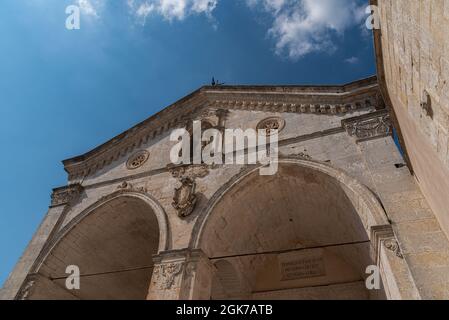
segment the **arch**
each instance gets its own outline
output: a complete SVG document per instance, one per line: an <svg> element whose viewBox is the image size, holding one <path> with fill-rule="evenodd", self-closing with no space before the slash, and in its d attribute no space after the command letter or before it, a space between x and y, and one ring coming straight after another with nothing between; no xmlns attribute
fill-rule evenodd
<svg viewBox="0 0 449 320"><path fill-rule="evenodd" d="M377 263L372 251L378 239L372 235L373 227L389 225L388 219L380 202L369 189L343 172L326 164L307 160L286 158L279 160L279 172L272 176L259 176L259 167L248 168L233 178L216 193L200 214L191 239L191 248L203 250L211 261L219 261L225 280L219 281L220 268L215 267L215 280L211 284L211 297L226 296L226 282L240 282L232 287L246 289L231 293L236 296L245 295L258 299L315 299L381 299L385 297L382 290L375 292L368 290L365 284L367 267Z"/></svg>
<svg viewBox="0 0 449 320"><path fill-rule="evenodd" d="M343 171L324 163L314 161L290 158L285 158L278 161L280 165L285 164L292 164L320 172L325 174L339 182L345 188L354 195L349 199L351 199L367 232L368 236L371 240L371 228L377 226L388 225L389 221L383 208L376 195L356 179L349 176ZM193 229L190 245L191 248L198 249L200 244L203 231L209 217L215 207L229 191L251 175L259 170L261 166L253 166L243 171L232 178L217 191L211 198L206 206L201 212Z"/></svg>
<svg viewBox="0 0 449 320"><path fill-rule="evenodd" d="M153 268L153 255L169 249L169 232L166 214L156 200L142 190L131 189L128 184L128 189L121 189L101 199L81 212L59 231L45 248L34 267L34 284L28 297L32 299L98 299L146 299ZM79 266L81 277L81 289L77 291L66 290L65 285L66 274L64 269L69 265Z"/></svg>
<svg viewBox="0 0 449 320"><path fill-rule="evenodd" d="M168 250L170 245L170 234L167 215L163 207L159 204L157 200L147 193L134 190L119 190L99 199L98 201L91 205L76 216L60 230L54 235L48 245L44 248L43 253L39 258L39 263L41 263L58 242L79 223L85 218L103 206L121 197L129 197L143 200L146 203L150 206L157 219L160 231L158 252L160 252Z"/></svg>

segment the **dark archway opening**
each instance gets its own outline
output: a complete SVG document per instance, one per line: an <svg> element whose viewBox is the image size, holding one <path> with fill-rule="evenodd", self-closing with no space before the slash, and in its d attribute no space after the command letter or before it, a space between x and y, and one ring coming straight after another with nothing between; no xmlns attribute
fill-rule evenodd
<svg viewBox="0 0 449 320"><path fill-rule="evenodd" d="M76 224L58 243L46 258L35 277L35 282L27 299L79 299L93 300L102 299L125 300L146 300L153 269L152 256L158 252L159 240L159 228L157 219L151 207L143 200L131 197L122 196L103 205ZM66 286L66 268L70 265L78 266L80 271L80 290L68 290Z"/></svg>
<svg viewBox="0 0 449 320"><path fill-rule="evenodd" d="M234 299L243 297L258 299L381 299L385 298L382 287L378 290L368 290L365 284L367 266L375 265L371 252L371 244L359 214L340 183L335 179L321 172L293 164L281 164L277 174L273 176L260 176L257 171L244 179L225 194L214 208L205 225L201 239L200 246L215 265L211 291L211 299Z"/></svg>

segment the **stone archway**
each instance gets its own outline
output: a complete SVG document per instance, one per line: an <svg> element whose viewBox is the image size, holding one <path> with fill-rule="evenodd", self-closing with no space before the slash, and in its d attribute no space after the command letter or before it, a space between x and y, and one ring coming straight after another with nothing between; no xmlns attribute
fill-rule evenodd
<svg viewBox="0 0 449 320"><path fill-rule="evenodd" d="M167 235L168 231L165 214L160 206L148 196L141 193L122 190L104 198L80 214L57 234L45 253L28 282L32 284L27 289L27 299L120 299L145 300L147 296L153 270L153 255L168 248ZM65 268L69 265L79 266L80 274L80 290L66 290L65 283L67 276Z"/></svg>
<svg viewBox="0 0 449 320"><path fill-rule="evenodd" d="M231 264L236 273L232 279L241 279L239 286L249 291L233 293L234 297L249 295L257 299L363 299L396 298L389 288L398 286L396 276L390 273L386 278L379 254L381 240L376 230L390 230L387 237L395 239L383 209L374 194L357 181L340 171L322 163L293 159L282 159L279 164L279 172L273 176L260 176L257 169L248 170L232 180L216 193L209 205L201 214L192 239L191 247L202 250L212 263L226 261ZM389 290L368 291L365 285L366 267L376 264L381 268L382 282ZM225 274L221 276L219 268L215 266L211 292L221 292L228 284L216 280L228 277L230 267L224 269ZM384 262L394 258L384 255Z"/></svg>

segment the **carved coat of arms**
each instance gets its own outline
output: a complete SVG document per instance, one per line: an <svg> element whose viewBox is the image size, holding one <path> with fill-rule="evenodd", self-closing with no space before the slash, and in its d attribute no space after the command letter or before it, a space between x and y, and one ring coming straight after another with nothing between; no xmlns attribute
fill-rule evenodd
<svg viewBox="0 0 449 320"><path fill-rule="evenodd" d="M173 200L174 200L172 204L174 208L178 211L178 217L186 217L190 215L193 211L195 207L197 200L195 193L196 183L190 178L186 177L181 179L181 186L175 189L175 194Z"/></svg>

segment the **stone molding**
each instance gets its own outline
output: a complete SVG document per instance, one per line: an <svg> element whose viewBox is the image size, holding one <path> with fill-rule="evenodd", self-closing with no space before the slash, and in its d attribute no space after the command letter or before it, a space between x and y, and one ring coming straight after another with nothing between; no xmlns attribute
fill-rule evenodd
<svg viewBox="0 0 449 320"><path fill-rule="evenodd" d="M398 242L394 233L393 229L391 225L382 225L378 226L373 226L371 229L371 243L372 243L376 259L376 263L378 262L380 255L380 250L382 245L390 251L394 252L397 257L402 259L404 258Z"/></svg>
<svg viewBox="0 0 449 320"><path fill-rule="evenodd" d="M71 204L77 201L82 193L84 189L83 188L80 184L75 184L64 187L62 187L53 189L53 192L51 196L51 207L55 207L63 205Z"/></svg>
<svg viewBox="0 0 449 320"><path fill-rule="evenodd" d="M357 142L361 142L384 137L392 135L392 125L389 112L386 110L381 110L375 112L366 114L358 117L355 117L343 120L342 123L343 128L347 131L349 135L356 138Z"/></svg>
<svg viewBox="0 0 449 320"><path fill-rule="evenodd" d="M230 87L226 86L218 87L204 87L198 90L137 125L102 145L83 155L63 161L64 167L68 173L70 181L80 181L84 178L94 174L113 162L134 152L139 148L170 130L177 128L184 128L190 122L198 118L212 119L218 127L223 127L228 109L254 110L281 113L292 113L341 114L365 108L380 108L383 104L379 94L379 90L376 78L369 78L341 86L319 86L315 87L307 86L292 86ZM227 99L228 95L232 100Z"/></svg>
<svg viewBox="0 0 449 320"><path fill-rule="evenodd" d="M37 274L29 274L24 281L22 286L16 296L15 300L27 300L29 295L30 295L30 292L34 285L37 280Z"/></svg>

